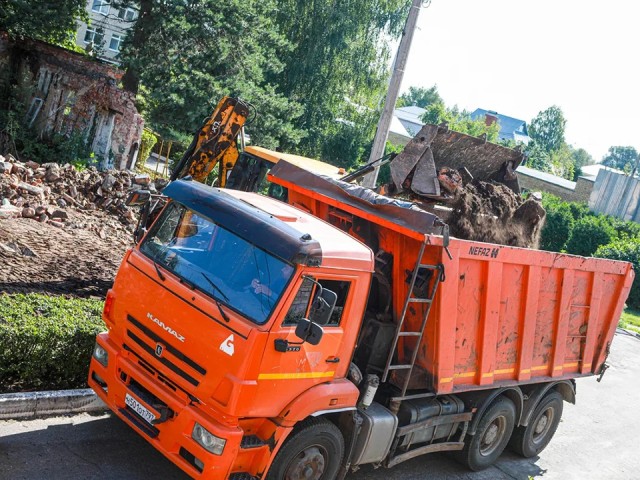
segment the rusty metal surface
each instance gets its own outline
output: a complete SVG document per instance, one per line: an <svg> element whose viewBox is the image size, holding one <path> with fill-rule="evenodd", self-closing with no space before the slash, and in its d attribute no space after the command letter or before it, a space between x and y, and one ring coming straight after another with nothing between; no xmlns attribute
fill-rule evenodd
<svg viewBox="0 0 640 480"><path fill-rule="evenodd" d="M406 145L404 149L391 163L391 175L396 188L399 191L403 190L403 184L411 172L419 161L428 150L437 133L438 126L430 125L425 125L419 133ZM423 161L424 163L430 159L426 158Z"/></svg>
<svg viewBox="0 0 640 480"><path fill-rule="evenodd" d="M446 127L427 124L421 130L409 143L404 150L391 164L391 173L394 185L400 191L406 189L408 177L413 173L411 190L419 195L432 196L441 195L435 171L446 166L455 170L465 168L478 181L495 181L506 185L518 194L520 190L518 181L513 172L523 162L524 154L519 151L488 142L486 140L450 130Z"/></svg>
<svg viewBox="0 0 640 480"><path fill-rule="evenodd" d="M292 188L296 186L311 190L344 205L350 205L370 214L419 233L440 234L442 230L442 224L439 217L423 210L412 203L388 198L377 194L368 189L314 174L287 162L281 161L270 170L269 177L272 182Z"/></svg>

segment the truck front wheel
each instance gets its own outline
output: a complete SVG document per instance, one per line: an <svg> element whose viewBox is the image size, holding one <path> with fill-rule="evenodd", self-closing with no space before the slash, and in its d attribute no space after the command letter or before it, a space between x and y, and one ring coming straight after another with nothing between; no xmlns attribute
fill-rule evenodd
<svg viewBox="0 0 640 480"><path fill-rule="evenodd" d="M486 411L477 426L475 435L469 438L463 450L459 452L458 459L466 466L475 472L489 467L501 455L509 440L514 428L516 411L513 402L505 397L498 397Z"/></svg>
<svg viewBox="0 0 640 480"><path fill-rule="evenodd" d="M540 402L536 407L530 421L526 427L524 426L517 427L514 432L509 444L511 449L526 458L534 457L540 453L549 443L556 431L563 411L563 397L558 391L550 391Z"/></svg>
<svg viewBox="0 0 640 480"><path fill-rule="evenodd" d="M293 432L277 454L267 476L267 480L333 480L337 475L344 453L344 439L338 428L327 420L311 418L300 430Z"/></svg>

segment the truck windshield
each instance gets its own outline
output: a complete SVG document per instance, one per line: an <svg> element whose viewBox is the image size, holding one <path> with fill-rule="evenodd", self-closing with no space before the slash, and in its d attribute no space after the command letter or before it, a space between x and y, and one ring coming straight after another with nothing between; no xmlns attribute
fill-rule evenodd
<svg viewBox="0 0 640 480"><path fill-rule="evenodd" d="M266 322L293 274L293 266L259 248L205 217L173 201L154 224L140 247L141 252L162 267L179 277L183 282L247 317L255 323L262 324Z"/></svg>

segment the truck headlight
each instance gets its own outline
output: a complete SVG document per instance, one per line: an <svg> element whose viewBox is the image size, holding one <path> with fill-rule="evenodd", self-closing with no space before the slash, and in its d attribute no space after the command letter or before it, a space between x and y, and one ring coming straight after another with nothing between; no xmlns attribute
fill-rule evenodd
<svg viewBox="0 0 640 480"><path fill-rule="evenodd" d="M105 367L107 366L108 362L108 354L107 352L103 347L96 343L95 348L94 346L93 356L97 361Z"/></svg>
<svg viewBox="0 0 640 480"><path fill-rule="evenodd" d="M191 436L201 446L208 451L216 455L222 455L224 448L226 444L226 440L218 437L212 434L199 424L196 422L194 425Z"/></svg>

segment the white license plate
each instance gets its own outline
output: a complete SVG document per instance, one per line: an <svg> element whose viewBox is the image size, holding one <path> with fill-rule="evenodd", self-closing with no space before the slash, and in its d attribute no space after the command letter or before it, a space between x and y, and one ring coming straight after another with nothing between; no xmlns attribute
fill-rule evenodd
<svg viewBox="0 0 640 480"><path fill-rule="evenodd" d="M137 414L150 424L156 419L156 415L155 415L134 398L130 395L127 392L125 396L125 401L126 405L133 409Z"/></svg>

